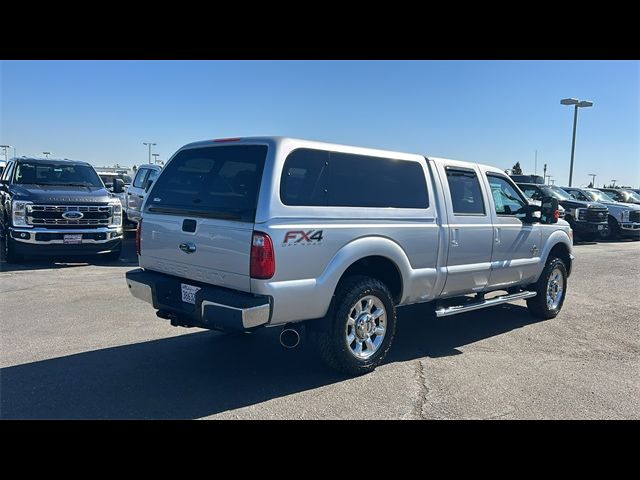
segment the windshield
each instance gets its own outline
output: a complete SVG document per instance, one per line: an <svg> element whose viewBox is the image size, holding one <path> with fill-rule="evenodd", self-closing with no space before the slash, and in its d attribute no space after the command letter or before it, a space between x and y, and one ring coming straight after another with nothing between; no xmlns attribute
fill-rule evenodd
<svg viewBox="0 0 640 480"><path fill-rule="evenodd" d="M20 184L51 185L74 186L97 187L103 188L103 184L95 171L91 166L80 164L25 162L19 162L17 166L15 177L15 183Z"/></svg>
<svg viewBox="0 0 640 480"><path fill-rule="evenodd" d="M131 184L131 178L128 174L108 173L100 173L98 174L104 183L108 186L112 185L115 178L119 178L119 179L123 180L124 184L127 185Z"/></svg>
<svg viewBox="0 0 640 480"><path fill-rule="evenodd" d="M640 202L640 195L630 190L623 190L622 192L625 197L626 200L630 201Z"/></svg>
<svg viewBox="0 0 640 480"><path fill-rule="evenodd" d="M254 222L258 195L267 151L267 147L262 145L235 145L187 149L180 152L167 164L153 186L145 208L146 212L182 215L190 215Z"/></svg>
<svg viewBox="0 0 640 480"><path fill-rule="evenodd" d="M585 190L585 192L593 201L610 202L615 202L615 199L614 199L607 194L601 191L597 190Z"/></svg>
<svg viewBox="0 0 640 480"><path fill-rule="evenodd" d="M553 197L559 200L573 200L573 197L566 192L560 188L555 186L543 186L541 188L545 195Z"/></svg>

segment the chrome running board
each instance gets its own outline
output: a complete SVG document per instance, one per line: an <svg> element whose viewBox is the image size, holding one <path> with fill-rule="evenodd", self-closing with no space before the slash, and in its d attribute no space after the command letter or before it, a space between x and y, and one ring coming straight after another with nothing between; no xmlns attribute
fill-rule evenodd
<svg viewBox="0 0 640 480"><path fill-rule="evenodd" d="M440 308L435 311L437 317L441 317L448 316L480 309L506 303L514 300L518 300L530 298L536 296L537 292L527 291L523 291L517 293L500 296L485 300L474 302L464 305L456 305L444 308Z"/></svg>

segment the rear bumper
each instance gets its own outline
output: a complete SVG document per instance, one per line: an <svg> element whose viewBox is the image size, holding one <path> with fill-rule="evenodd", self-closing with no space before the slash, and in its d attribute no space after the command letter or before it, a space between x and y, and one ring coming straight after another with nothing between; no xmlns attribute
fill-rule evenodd
<svg viewBox="0 0 640 480"><path fill-rule="evenodd" d="M272 310L272 298L209 285L169 275L141 269L135 269L126 273L126 280L130 293L135 297L151 304L157 311L159 317L171 320L172 325L231 331L240 331L253 329L269 323ZM202 288L195 295L195 304L183 302L181 295L181 283L183 283Z"/></svg>

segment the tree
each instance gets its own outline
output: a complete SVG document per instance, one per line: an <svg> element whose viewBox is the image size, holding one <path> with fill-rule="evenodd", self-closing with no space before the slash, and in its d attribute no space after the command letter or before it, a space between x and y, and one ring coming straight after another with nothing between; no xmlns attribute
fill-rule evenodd
<svg viewBox="0 0 640 480"><path fill-rule="evenodd" d="M134 172L138 171L137 170L137 166L135 165L133 165L132 170Z"/></svg>
<svg viewBox="0 0 640 480"><path fill-rule="evenodd" d="M515 164L512 168L512 174L517 175L522 175L522 170L519 161L515 163Z"/></svg>

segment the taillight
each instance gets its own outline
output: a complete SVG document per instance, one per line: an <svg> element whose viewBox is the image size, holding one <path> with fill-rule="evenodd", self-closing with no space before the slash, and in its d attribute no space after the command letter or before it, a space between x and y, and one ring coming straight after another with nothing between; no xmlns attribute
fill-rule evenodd
<svg viewBox="0 0 640 480"><path fill-rule="evenodd" d="M274 276L275 268L275 262L273 244L271 238L266 233L254 231L252 236L252 240L250 260L250 277L258 279L268 279Z"/></svg>
<svg viewBox="0 0 640 480"><path fill-rule="evenodd" d="M136 230L136 236L135 238L136 252L139 257L141 254L141 235L142 219L139 219Z"/></svg>
<svg viewBox="0 0 640 480"><path fill-rule="evenodd" d="M554 211L554 216L555 220L558 220L560 217L560 213L559 209Z"/></svg>

